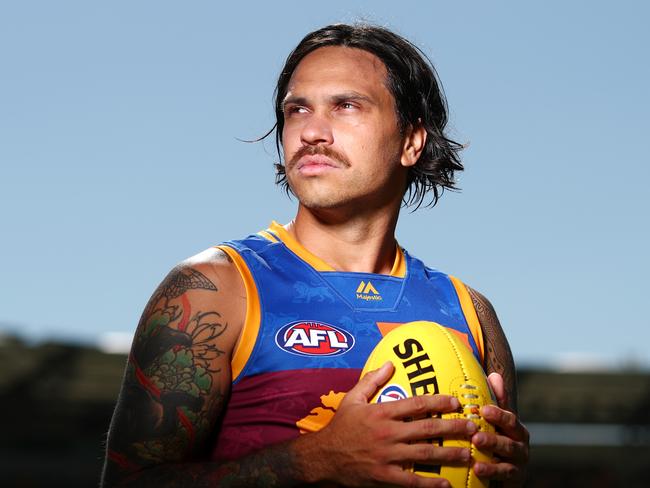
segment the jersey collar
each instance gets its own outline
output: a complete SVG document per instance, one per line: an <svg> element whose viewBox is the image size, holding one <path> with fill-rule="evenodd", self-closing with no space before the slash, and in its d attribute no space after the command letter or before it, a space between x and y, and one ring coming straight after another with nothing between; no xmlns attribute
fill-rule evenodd
<svg viewBox="0 0 650 488"><path fill-rule="evenodd" d="M307 250L296 240L290 234L283 226L274 221L272 221L268 229L259 233L262 236L272 241L280 241L300 258L306 262L316 270L321 272L326 271L332 272L336 270L324 261ZM406 262L403 251L399 245L396 245L395 261L389 276L404 278L406 274Z"/></svg>

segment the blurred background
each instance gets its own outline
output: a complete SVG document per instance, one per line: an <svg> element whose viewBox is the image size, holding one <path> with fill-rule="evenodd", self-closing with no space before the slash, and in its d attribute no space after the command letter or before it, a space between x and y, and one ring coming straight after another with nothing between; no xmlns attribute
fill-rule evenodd
<svg viewBox="0 0 650 488"><path fill-rule="evenodd" d="M650 8L642 1L500 2L331 1L324 5L287 1L256 5L207 2L55 2L31 1L0 3L0 486L94 486L98 481L104 439L135 325L151 292L175 263L209 246L265 228L272 219L285 223L293 217L295 203L273 184L274 141L247 144L240 141L260 137L273 126L272 90L284 59L306 33L329 23L365 20L390 27L422 48L438 69L450 106L450 136L467 145L459 192L447 192L435 208L403 213L397 233L400 243L431 266L454 274L491 298L509 338L519 370L521 416L533 434L530 486L645 486L650 473L650 322L646 308L650 267L649 195L650 163L646 148L650 110L647 18Z"/></svg>

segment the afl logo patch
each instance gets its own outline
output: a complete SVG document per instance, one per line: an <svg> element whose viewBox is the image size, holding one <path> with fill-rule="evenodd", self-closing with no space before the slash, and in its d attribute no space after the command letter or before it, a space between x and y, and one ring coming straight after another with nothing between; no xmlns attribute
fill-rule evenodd
<svg viewBox="0 0 650 488"><path fill-rule="evenodd" d="M407 398L408 396L405 390L400 386L396 384L389 384L382 389L377 397L377 403L381 403L393 401L400 400Z"/></svg>
<svg viewBox="0 0 650 488"><path fill-rule="evenodd" d="M354 346L354 337L348 332L343 329L335 327L331 325L320 322L302 321L297 321L285 325L276 333L275 341L278 346L285 351L291 353L306 356L331 356L344 354Z"/></svg>

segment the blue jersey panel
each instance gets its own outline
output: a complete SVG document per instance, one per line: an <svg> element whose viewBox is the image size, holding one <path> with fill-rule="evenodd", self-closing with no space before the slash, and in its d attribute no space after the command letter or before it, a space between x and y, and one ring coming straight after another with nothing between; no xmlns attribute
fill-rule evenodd
<svg viewBox="0 0 650 488"><path fill-rule="evenodd" d="M475 356L479 358L478 349L470 332L453 285L447 275L425 267L423 263L405 252L406 272L404 278L377 274L318 271L300 258L281 242L274 242L255 234L243 240L224 243L237 251L246 263L255 281L259 295L261 322L253 351L237 381L244 377L278 371L331 368L362 369L370 353L382 337L381 324L399 324L419 320L433 321L466 335Z"/></svg>

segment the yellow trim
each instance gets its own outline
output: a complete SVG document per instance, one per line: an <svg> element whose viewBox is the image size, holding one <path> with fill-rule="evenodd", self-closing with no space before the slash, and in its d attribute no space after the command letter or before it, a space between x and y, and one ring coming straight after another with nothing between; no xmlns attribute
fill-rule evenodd
<svg viewBox="0 0 650 488"><path fill-rule="evenodd" d="M402 248L398 245L396 245L397 250L396 251L396 255L394 264L392 269L390 273L390 276L401 278L404 278L406 275L406 261L403 252Z"/></svg>
<svg viewBox="0 0 650 488"><path fill-rule="evenodd" d="M265 230L258 232L257 234L273 242L279 242L277 238L272 234L269 232Z"/></svg>
<svg viewBox="0 0 650 488"><path fill-rule="evenodd" d="M484 350L483 332L472 300L469 292L463 282L453 276L449 276L458 296L462 310L478 349L481 360L481 364L484 364L485 355Z"/></svg>
<svg viewBox="0 0 650 488"><path fill-rule="evenodd" d="M288 248L317 271L321 272L326 271L336 271L333 267L307 250L296 240L291 235L283 226L272 220L268 230L258 233L262 235L269 232L277 236ZM396 244L396 254L394 263L390 275L391 276L402 278L406 275L406 261L404 257L402 249Z"/></svg>
<svg viewBox="0 0 650 488"><path fill-rule="evenodd" d="M270 225L269 230L275 234L291 251L318 271L337 271L321 259L311 253L292 237L288 231L281 225L274 221L272 221Z"/></svg>
<svg viewBox="0 0 650 488"><path fill-rule="evenodd" d="M240 334L239 341L234 349L231 360L231 373L232 381L236 380L243 370L252 353L260 329L261 315L261 309L256 285L252 275L245 262L236 250L226 245L216 246L226 253L233 261L244 283L247 297L246 316L242 330Z"/></svg>

